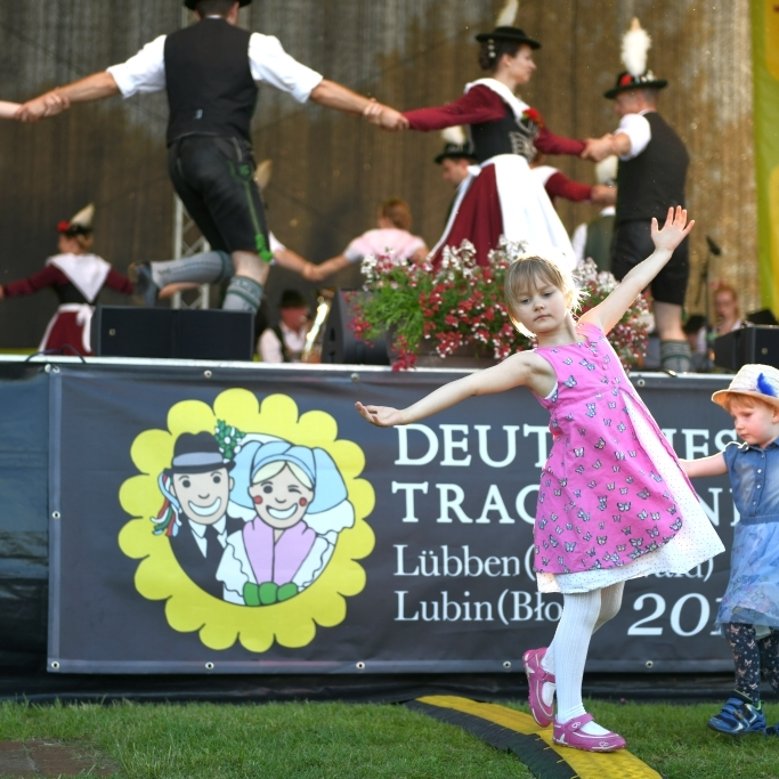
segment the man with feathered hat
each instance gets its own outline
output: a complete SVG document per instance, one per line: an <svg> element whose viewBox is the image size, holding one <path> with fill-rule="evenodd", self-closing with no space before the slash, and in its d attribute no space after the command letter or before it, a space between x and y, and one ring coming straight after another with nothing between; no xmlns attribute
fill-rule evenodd
<svg viewBox="0 0 779 779"><path fill-rule="evenodd" d="M650 228L652 216L662 220L669 206L685 205L685 185L689 159L685 144L657 111L658 92L667 86L667 81L656 77L647 67L647 52L652 41L635 18L623 41L622 58L626 68L617 78L615 86L603 94L612 101L621 123L615 132L587 142L583 157L599 161L615 153L619 158L614 241L612 245L612 271L618 280L652 251ZM675 251L671 260L653 281L651 289L655 322L660 341L661 367L672 374L690 371L691 353L682 326L682 315L689 274L689 251L687 239Z"/></svg>
<svg viewBox="0 0 779 779"><path fill-rule="evenodd" d="M240 6L250 5L251 0L184 0L184 6L196 12L199 21L170 35L158 37L125 62L53 90L25 103L15 115L26 122L61 113L72 103L99 100L119 93L126 98L140 92L166 91L170 110L167 135L170 174L174 188L213 250L230 256L235 273L229 282L223 305L224 309L257 312L272 256L260 193L252 178L254 167L250 129L260 84L266 83L291 94L299 102L311 101L348 113L361 114L387 129L402 129L408 122L398 113L321 76L287 54L276 37L246 31L237 26Z"/></svg>

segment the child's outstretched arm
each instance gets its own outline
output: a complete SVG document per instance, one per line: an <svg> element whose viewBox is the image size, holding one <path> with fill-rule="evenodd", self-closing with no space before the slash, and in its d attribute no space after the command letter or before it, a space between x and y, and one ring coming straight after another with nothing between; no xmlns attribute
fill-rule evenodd
<svg viewBox="0 0 779 779"><path fill-rule="evenodd" d="M727 468L723 454L721 452L710 456L691 460L680 459L679 461L681 466L689 478L723 475L727 472Z"/></svg>
<svg viewBox="0 0 779 779"><path fill-rule="evenodd" d="M553 387L553 376L549 363L531 352L520 352L509 357L493 367L478 371L443 385L404 409L355 402L355 408L366 420L377 426L387 427L412 423L453 406L470 397L499 392L521 386L527 386L538 395L546 395Z"/></svg>
<svg viewBox="0 0 779 779"><path fill-rule="evenodd" d="M675 249L691 231L695 224L694 220L688 221L686 209L679 206L669 208L664 225L660 228L656 218L652 218L651 233L655 249L652 254L630 270L604 301L581 316L581 320L595 324L607 333L616 325L636 298L652 281L670 259Z"/></svg>

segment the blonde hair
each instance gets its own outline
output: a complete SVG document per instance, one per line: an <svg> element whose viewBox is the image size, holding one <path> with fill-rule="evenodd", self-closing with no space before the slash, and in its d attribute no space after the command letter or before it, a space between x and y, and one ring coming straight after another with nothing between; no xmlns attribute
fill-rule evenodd
<svg viewBox="0 0 779 779"><path fill-rule="evenodd" d="M519 300L546 284L550 284L562 292L569 310L573 312L578 308L580 300L580 291L576 286L570 273L559 267L556 263L536 255L527 255L517 259L509 265L505 275L504 294L510 319L517 329L526 334L528 330L520 324L517 305Z"/></svg>
<svg viewBox="0 0 779 779"><path fill-rule="evenodd" d="M309 476L300 466L293 462L281 459L269 462L260 467L252 476L251 483L255 484L272 479L287 467L299 482L308 489L313 490L314 486Z"/></svg>

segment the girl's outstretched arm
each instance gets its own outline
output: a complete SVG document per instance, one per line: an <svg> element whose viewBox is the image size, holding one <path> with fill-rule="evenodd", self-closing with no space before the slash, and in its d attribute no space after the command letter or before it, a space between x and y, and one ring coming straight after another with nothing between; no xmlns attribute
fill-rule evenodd
<svg viewBox="0 0 779 779"><path fill-rule="evenodd" d="M545 395L553 388L554 379L551 367L544 359L530 352L520 352L509 357L495 366L475 372L441 386L406 408L400 409L356 402L355 407L362 417L376 426L385 427L412 423L451 407L470 397L495 393L521 386L527 386L538 395Z"/></svg>
<svg viewBox="0 0 779 779"><path fill-rule="evenodd" d="M669 209L662 230L658 225L657 219L652 217L651 234L655 248L652 254L630 270L608 297L597 306L582 315L581 320L596 324L607 334L620 319L636 298L652 281L655 277L669 261L675 249L691 231L695 224L694 220L688 221L686 208L678 207Z"/></svg>

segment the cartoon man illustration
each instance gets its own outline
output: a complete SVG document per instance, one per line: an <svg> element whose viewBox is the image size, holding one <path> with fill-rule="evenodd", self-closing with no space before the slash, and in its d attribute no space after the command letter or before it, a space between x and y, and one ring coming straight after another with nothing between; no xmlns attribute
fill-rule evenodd
<svg viewBox="0 0 779 779"><path fill-rule="evenodd" d="M243 520L228 515L228 502L233 480L228 474L234 466L233 461L225 461L213 436L206 432L194 434L182 433L176 441L171 466L161 473L159 479L160 487L167 500L160 516L167 512L168 520L165 532L169 535L172 549L179 564L192 581L209 594L221 599L223 594L221 583L216 578L216 572L223 554L228 535L241 529L244 524Z"/></svg>

